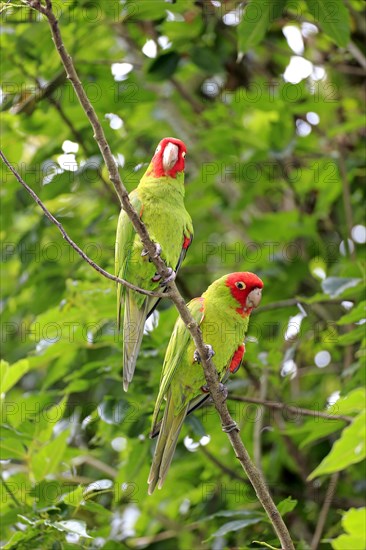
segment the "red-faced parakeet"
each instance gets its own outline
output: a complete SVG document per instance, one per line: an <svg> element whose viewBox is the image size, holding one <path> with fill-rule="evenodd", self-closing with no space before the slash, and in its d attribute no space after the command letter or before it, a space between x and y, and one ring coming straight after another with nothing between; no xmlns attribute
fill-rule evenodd
<svg viewBox="0 0 366 550"><path fill-rule="evenodd" d="M179 316L176 323L167 349L163 366L159 391L153 415L151 437L160 429L148 481L150 495L154 490L156 485L161 488L166 477L175 449L182 424L187 414L198 407L207 397L206 381L202 367L198 364L200 359L190 334ZM199 324L210 355L215 355L214 361L220 380L225 381L230 373L236 372L240 365L245 351L243 340L248 327L250 312L260 304L263 283L259 277L249 272L236 272L222 277L211 284L203 295L189 302L188 307L193 317ZM162 422L159 427L158 416L164 397L166 401Z"/></svg>
<svg viewBox="0 0 366 550"><path fill-rule="evenodd" d="M184 205L184 174L186 147L182 141L174 138L164 138L159 144L151 161L137 188L130 193L129 198L134 208L139 214L156 246L156 250L171 270L171 276L163 282L143 247L142 243L125 211L122 209L118 221L115 251L115 271L116 275L143 289L154 291L173 279L185 256L193 236L193 230L191 218ZM126 392L133 376L143 334L145 322L157 305L160 299L146 296L118 284L117 289L117 327L123 329L123 386Z"/></svg>

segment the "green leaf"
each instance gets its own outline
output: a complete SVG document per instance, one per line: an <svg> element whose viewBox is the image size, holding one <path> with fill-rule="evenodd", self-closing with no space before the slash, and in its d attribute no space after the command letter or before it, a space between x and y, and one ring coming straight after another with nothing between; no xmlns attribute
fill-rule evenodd
<svg viewBox="0 0 366 550"><path fill-rule="evenodd" d="M140 0L137 2L134 0L128 0L125 6L125 10L126 14L129 19L146 20L150 21L162 18L164 18L166 14L166 9L167 9L165 0L155 0L152 3L151 0Z"/></svg>
<svg viewBox="0 0 366 550"><path fill-rule="evenodd" d="M339 430L343 429L345 425L344 421L336 420L331 421L320 419L318 423L316 419L306 423L308 433L302 440L299 446L300 448L304 448L307 445L313 442L323 438ZM299 428L297 431L295 428L294 433L299 433ZM331 414L330 417L331 420Z"/></svg>
<svg viewBox="0 0 366 550"><path fill-rule="evenodd" d="M30 368L29 361L26 359L22 359L10 366L6 361L2 360L0 365L1 373L0 383L1 385L1 392L5 394L15 385Z"/></svg>
<svg viewBox="0 0 366 550"><path fill-rule="evenodd" d="M329 277L324 279L321 284L323 291L327 294L332 298L339 296L346 290L353 287L358 285L362 280L358 278Z"/></svg>
<svg viewBox="0 0 366 550"><path fill-rule="evenodd" d="M148 76L155 80L164 80L170 78L175 72L178 66L180 60L180 56L175 52L168 52L162 54L152 61L147 71Z"/></svg>
<svg viewBox="0 0 366 550"><path fill-rule="evenodd" d="M316 21L319 22L324 32L329 36L341 47L345 47L348 45L350 38L349 14L343 0L334 0L330 1L318 0L306 0L310 12Z"/></svg>
<svg viewBox="0 0 366 550"><path fill-rule="evenodd" d="M366 538L366 507L356 509L354 508L347 511L344 515L342 520L342 524L346 532L351 533L357 533L361 530Z"/></svg>
<svg viewBox="0 0 366 550"><path fill-rule="evenodd" d="M68 434L69 436L69 430L65 430L58 435L54 440L42 447L40 451L32 455L31 461L31 465L34 476L37 481L41 481L46 476L55 472L58 466L62 460L66 449Z"/></svg>
<svg viewBox="0 0 366 550"><path fill-rule="evenodd" d="M275 2L264 2L261 0L250 0L247 4L244 10L242 18L238 26L238 50L242 53L246 53L251 48L259 43L264 37L268 28L273 21L281 15L286 4L286 0L278 0Z"/></svg>
<svg viewBox="0 0 366 550"><path fill-rule="evenodd" d="M245 528L251 525L253 525L261 521L261 518L255 517L239 520L235 520L227 523L220 527L216 532L212 534L210 538L217 537L222 537L231 532L237 531Z"/></svg>
<svg viewBox="0 0 366 550"><path fill-rule="evenodd" d="M50 441L55 424L60 421L63 417L66 407L67 401L67 397L64 397L61 401L48 408L44 408L40 414L38 410L38 421L37 428L38 426L37 439L37 443L46 443Z"/></svg>
<svg viewBox="0 0 366 550"><path fill-rule="evenodd" d="M76 534L84 538L94 538L87 534L86 529L86 524L84 521L76 520L66 520L64 521L53 522L53 526L59 530L68 532Z"/></svg>
<svg viewBox="0 0 366 550"><path fill-rule="evenodd" d="M0 442L0 460L11 459L23 459L25 455L25 449L20 440L11 438L7 438Z"/></svg>
<svg viewBox="0 0 366 550"><path fill-rule="evenodd" d="M366 508L357 508L359 509L352 508L343 514L342 525L347 534L343 534L331 541L332 547L336 550L359 550L363 550L366 546Z"/></svg>
<svg viewBox="0 0 366 550"><path fill-rule="evenodd" d="M114 486L113 482L109 479L101 479L91 483L85 488L83 492L83 496L85 499L89 498L93 495L99 493L112 492Z"/></svg>
<svg viewBox="0 0 366 550"><path fill-rule="evenodd" d="M337 539L333 539L331 543L334 550L364 550L366 543L365 537L362 535L348 535L342 534Z"/></svg>
<svg viewBox="0 0 366 550"><path fill-rule="evenodd" d="M296 506L298 501L294 499L293 500L290 496L285 499L279 503L277 507L279 512L282 516L289 512L291 512Z"/></svg>
<svg viewBox="0 0 366 550"><path fill-rule="evenodd" d="M363 388L358 388L353 390L346 395L342 397L333 405L326 410L329 415L348 414L354 412L359 412L365 409L366 405L366 390Z"/></svg>
<svg viewBox="0 0 366 550"><path fill-rule="evenodd" d="M19 548L19 544L21 541L25 541L27 540L29 535L27 531L23 532L18 531L14 533L9 541L1 547L2 549L3 550L12 550L18 548Z"/></svg>
<svg viewBox="0 0 366 550"><path fill-rule="evenodd" d="M200 68L209 73L214 74L220 71L222 67L216 54L208 48L194 46L191 51L191 58L194 63Z"/></svg>
<svg viewBox="0 0 366 550"><path fill-rule="evenodd" d="M65 170L60 173L55 175L50 182L43 185L41 189L41 199L44 201L48 201L66 192L70 192L72 183L75 181L75 174L71 171Z"/></svg>
<svg viewBox="0 0 366 550"><path fill-rule="evenodd" d="M199 521L205 521L218 517L248 517L253 518L251 517L256 517L260 519L266 519L265 515L259 512L255 513L251 510L242 509L240 510L221 510L209 516L204 517Z"/></svg>
<svg viewBox="0 0 366 550"><path fill-rule="evenodd" d="M362 301L351 309L351 311L342 316L337 322L337 324L342 325L353 323L359 321L364 318L366 317L366 301Z"/></svg>
<svg viewBox="0 0 366 550"><path fill-rule="evenodd" d="M347 467L352 464L358 463L366 457L366 411L362 411L353 421L351 425L345 428L342 432L340 439L335 442L330 452L322 461L319 465L310 475L307 479L311 480L321 475L343 470Z"/></svg>
<svg viewBox="0 0 366 550"><path fill-rule="evenodd" d="M353 344L357 342L361 342L363 337L365 336L365 325L363 324L359 326L358 326L352 330L349 331L339 337L339 344L342 345L347 346Z"/></svg>
<svg viewBox="0 0 366 550"><path fill-rule="evenodd" d="M62 496L62 501L71 506L77 507L81 505L80 504L84 499L82 486L78 486L77 488Z"/></svg>

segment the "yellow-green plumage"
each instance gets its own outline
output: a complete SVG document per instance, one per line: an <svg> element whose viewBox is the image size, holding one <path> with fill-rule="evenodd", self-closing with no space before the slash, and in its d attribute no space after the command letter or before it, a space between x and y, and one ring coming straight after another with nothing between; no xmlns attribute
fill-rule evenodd
<svg viewBox="0 0 366 550"><path fill-rule="evenodd" d="M166 398L166 404L148 481L149 485L149 495L153 492L156 486L161 487L167 474L174 452L181 427L188 410L192 410L200 401L206 399L201 389L206 383L202 367L194 361L195 344L180 317L176 323L167 349L162 372L160 387L153 415L152 426L152 435L158 431L158 417L164 398ZM214 361L220 380L224 379L235 353L242 344L248 327L250 309L247 313L242 308L238 310L238 302L227 285L227 275L213 283L202 296L191 301L187 306L195 320L199 323L205 343L211 345L215 352ZM255 277L260 289L263 285L260 279Z"/></svg>
<svg viewBox="0 0 366 550"><path fill-rule="evenodd" d="M130 193L130 199L133 206L145 224L152 240L160 245L162 249L161 256L172 270L177 270L184 258L186 251L183 247L184 239L192 237L193 231L191 219L184 205L184 171L177 172L176 177L166 176L154 177L152 162L136 189ZM118 330L122 327L123 335L123 382L126 392L134 373L137 357L140 347L146 319L156 306L159 299L146 296L118 285L117 290L117 320ZM143 248L140 238L136 233L125 211L121 210L118 222L116 239L115 256L115 274L141 288L151 290L160 290L159 281L152 281L156 271L154 264L150 262L148 256L141 256Z"/></svg>

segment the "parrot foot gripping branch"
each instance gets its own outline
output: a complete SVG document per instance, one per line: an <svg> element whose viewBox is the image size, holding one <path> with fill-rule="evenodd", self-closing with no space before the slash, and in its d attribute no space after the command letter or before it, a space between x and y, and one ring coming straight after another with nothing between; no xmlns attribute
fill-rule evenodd
<svg viewBox="0 0 366 550"><path fill-rule="evenodd" d="M213 349L211 345L205 345L207 352L206 357L207 359L211 359L215 354L215 352ZM194 359L194 362L201 363L201 357L198 351L199 350L195 350L193 355Z"/></svg>
<svg viewBox="0 0 366 550"><path fill-rule="evenodd" d="M156 258L161 255L162 249L160 244L158 243L154 243L156 251L154 256L152 257ZM144 248L141 253L142 258L143 257L148 255L148 251ZM150 257L149 260L150 261L151 261Z"/></svg>

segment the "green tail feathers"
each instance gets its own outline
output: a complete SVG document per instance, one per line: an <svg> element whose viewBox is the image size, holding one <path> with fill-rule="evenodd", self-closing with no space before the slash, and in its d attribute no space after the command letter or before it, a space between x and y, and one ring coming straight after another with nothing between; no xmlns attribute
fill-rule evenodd
<svg viewBox="0 0 366 550"><path fill-rule="evenodd" d="M161 489L168 472L175 450L180 431L188 410L188 404L182 411L176 415L174 411L174 404L171 397L171 392L169 391L165 410L154 454L153 460L148 479L149 488L148 489L148 494L151 495L157 485L159 489Z"/></svg>
<svg viewBox="0 0 366 550"><path fill-rule="evenodd" d="M134 374L137 358L140 348L143 335L145 322L149 309L149 301L147 298L140 307L135 301L133 292L126 290L124 305L123 328L123 387L126 392Z"/></svg>

